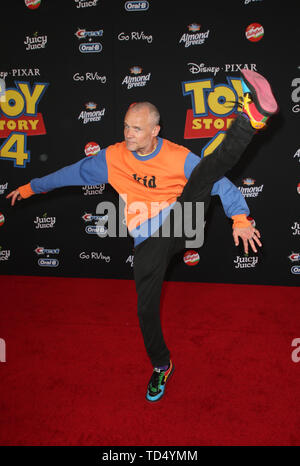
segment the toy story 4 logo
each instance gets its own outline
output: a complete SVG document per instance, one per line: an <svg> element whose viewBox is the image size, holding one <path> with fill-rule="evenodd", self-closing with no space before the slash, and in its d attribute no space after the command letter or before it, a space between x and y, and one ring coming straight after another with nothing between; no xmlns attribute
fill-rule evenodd
<svg viewBox="0 0 300 466"><path fill-rule="evenodd" d="M14 167L24 168L30 160L30 152L27 148L27 136L44 135L46 132L42 113L38 113L38 105L49 83L34 83L32 89L29 82L15 81L15 88L5 88L5 82L2 78L0 81L0 139L6 139L0 146L0 159L14 161Z"/></svg>
<svg viewBox="0 0 300 466"><path fill-rule="evenodd" d="M201 156L204 157L208 155L221 143L225 136L226 132L236 117L241 108L238 103L242 101L243 94L241 78L231 77L227 77L227 84L214 84L214 79L204 79L193 81L187 81L182 83L183 96L191 96L192 108L187 110L185 123L184 138L189 139L210 138L209 142L202 149Z"/></svg>

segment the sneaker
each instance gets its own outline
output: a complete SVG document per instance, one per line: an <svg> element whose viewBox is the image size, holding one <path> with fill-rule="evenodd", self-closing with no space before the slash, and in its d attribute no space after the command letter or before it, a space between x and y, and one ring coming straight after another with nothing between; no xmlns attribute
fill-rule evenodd
<svg viewBox="0 0 300 466"><path fill-rule="evenodd" d="M242 112L248 117L252 126L256 129L260 129L264 128L269 117L278 112L278 105L273 95L270 85L266 79L256 72L246 69L241 70L242 76L242 84L244 95Z"/></svg>
<svg viewBox="0 0 300 466"><path fill-rule="evenodd" d="M159 401L162 397L164 395L166 383L172 374L174 370L174 366L171 360L168 369L160 369L155 367L152 374L151 378L148 384L146 397L147 401L154 402Z"/></svg>

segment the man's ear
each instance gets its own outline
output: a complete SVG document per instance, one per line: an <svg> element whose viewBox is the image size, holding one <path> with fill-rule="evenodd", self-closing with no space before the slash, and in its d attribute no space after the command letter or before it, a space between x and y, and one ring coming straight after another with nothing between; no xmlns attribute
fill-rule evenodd
<svg viewBox="0 0 300 466"><path fill-rule="evenodd" d="M160 130L161 129L159 125L156 125L153 129L153 136L155 136L155 137L159 134Z"/></svg>

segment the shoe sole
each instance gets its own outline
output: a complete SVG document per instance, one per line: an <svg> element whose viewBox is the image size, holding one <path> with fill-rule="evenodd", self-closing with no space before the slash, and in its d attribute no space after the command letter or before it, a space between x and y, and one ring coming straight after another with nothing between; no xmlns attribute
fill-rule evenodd
<svg viewBox="0 0 300 466"><path fill-rule="evenodd" d="M264 77L257 73L251 70L245 69L241 71L244 81L251 91L254 103L258 109L263 115L268 116L275 114L278 110L278 105L275 99L273 94L269 83Z"/></svg>
<svg viewBox="0 0 300 466"><path fill-rule="evenodd" d="M173 363L173 365L172 370L167 379L165 383L165 389L162 396L156 400L149 400L146 394L146 398L145 396L147 402L151 404L159 402L164 396L166 391L166 385L169 380L171 377L173 373L175 368Z"/></svg>

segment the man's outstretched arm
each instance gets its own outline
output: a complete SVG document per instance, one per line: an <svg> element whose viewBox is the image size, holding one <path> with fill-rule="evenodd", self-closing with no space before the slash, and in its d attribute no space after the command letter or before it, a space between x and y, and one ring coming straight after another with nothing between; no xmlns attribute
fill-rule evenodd
<svg viewBox="0 0 300 466"><path fill-rule="evenodd" d="M24 185L9 193L6 197L7 199L11 199L11 205L13 206L17 200L25 199L35 194L44 193L63 186L90 185L103 184L108 182L108 174L106 160L105 149L102 149L96 156L92 156L82 159L71 165L65 167L41 178L36 178Z"/></svg>

